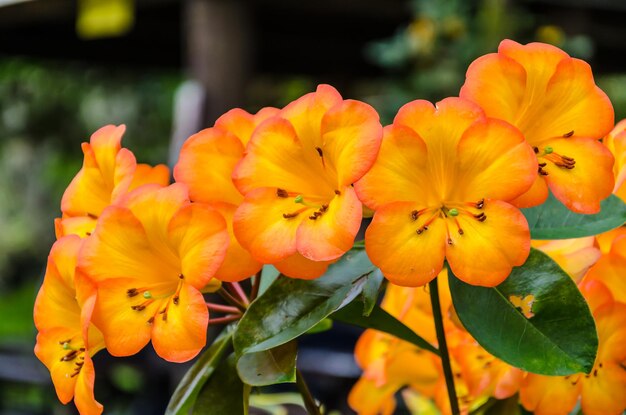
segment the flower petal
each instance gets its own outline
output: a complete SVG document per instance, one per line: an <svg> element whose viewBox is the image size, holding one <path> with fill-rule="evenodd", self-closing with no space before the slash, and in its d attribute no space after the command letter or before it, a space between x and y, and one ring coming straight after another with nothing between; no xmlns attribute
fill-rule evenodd
<svg viewBox="0 0 626 415"><path fill-rule="evenodd" d="M534 180L532 185L529 190L518 197L509 202L519 208L525 208L537 206L545 202L549 195L549 191L548 186L546 182L543 177L537 174Z"/></svg>
<svg viewBox="0 0 626 415"><path fill-rule="evenodd" d="M382 139L382 127L380 123L378 113L369 105L362 102L351 100L346 100L334 106L325 113L322 119L321 130L323 144L320 148L326 163L331 162L336 170L339 186L348 186L359 179L370 169L376 158Z"/></svg>
<svg viewBox="0 0 626 415"><path fill-rule="evenodd" d="M398 202L386 205L377 210L371 223L367 229L365 240L367 254L375 265L379 267L387 279L395 284L403 286L421 286L435 278L442 268L445 253L446 227L444 220L435 219L430 225L427 231L417 234L417 230L421 228L428 219L429 215L420 216L416 221L411 218L411 211L425 207L406 202Z"/></svg>
<svg viewBox="0 0 626 415"><path fill-rule="evenodd" d="M520 400L525 409L532 412L537 415L565 415L569 414L576 404L581 388L581 382L576 380L577 375L570 377L555 377L538 375L529 373L526 378L520 391Z"/></svg>
<svg viewBox="0 0 626 415"><path fill-rule="evenodd" d="M295 217L284 218L282 214L288 214L298 210L301 206L294 203L293 199L278 197L276 188L259 188L248 193L244 201L236 210L233 221L233 227L235 235L242 246L249 251L256 260L265 263L276 263L296 253L296 233L305 212Z"/></svg>
<svg viewBox="0 0 626 415"><path fill-rule="evenodd" d="M424 199L423 195L429 187L429 181L425 169L427 161L427 150L426 145L419 135L409 128L399 125L391 125L384 128L384 135L377 160L371 169L355 185L355 189L360 199L364 204L373 209L377 209L386 203Z"/></svg>
<svg viewBox="0 0 626 415"><path fill-rule="evenodd" d="M508 201L522 194L530 188L537 174L537 163L535 155L531 147L526 143L522 134L516 128L505 122L494 119L475 122L464 133L458 145L458 152L459 168L454 186L458 191L458 197L453 199L471 201L486 198L496 199Z"/></svg>
<svg viewBox="0 0 626 415"><path fill-rule="evenodd" d="M600 212L600 202L611 194L614 186L614 182L612 169L614 160L609 150L601 143L593 139L577 138L562 138L548 142L554 153L575 159L575 167L571 169L561 168L550 162L543 168L548 174L545 179L554 196L572 210L576 212L589 214Z"/></svg>
<svg viewBox="0 0 626 415"><path fill-rule="evenodd" d="M168 226L168 234L171 246L175 248L180 259L181 272L184 276L185 281L197 289L204 287L214 275L222 263L228 247L229 238L225 219L216 211L206 205L195 203L181 208L172 218Z"/></svg>
<svg viewBox="0 0 626 415"><path fill-rule="evenodd" d="M189 284L182 283L178 304L171 300L165 314L157 315L154 321L152 332L152 344L157 354L164 359L173 362L185 362L195 357L206 344L206 334L209 316L205 300L200 292Z"/></svg>
<svg viewBox="0 0 626 415"><path fill-rule="evenodd" d="M343 187L339 195L335 195L328 205L327 211L313 221L309 216L302 220L296 235L298 252L305 257L314 261L328 261L336 259L345 253L352 247L355 237L359 230L362 217L362 206L351 186Z"/></svg>
<svg viewBox="0 0 626 415"><path fill-rule="evenodd" d="M216 202L223 202L235 204L241 203L243 197L235 187L231 177L234 169L239 160L243 157L244 147L236 136L220 128L209 128L191 136L184 144L180 152L179 159L174 169L174 176L176 181L186 184L189 188L189 195L192 200L205 203Z"/></svg>
<svg viewBox="0 0 626 415"><path fill-rule="evenodd" d="M55 234L58 240L64 236L76 235L82 238L90 235L95 228L97 219L87 216L78 216L74 217L55 218Z"/></svg>
<svg viewBox="0 0 626 415"><path fill-rule="evenodd" d="M326 271L329 265L335 261L314 261L306 258L298 253L296 253L278 262L273 264L281 273L291 278L308 279L314 279L323 275Z"/></svg>
<svg viewBox="0 0 626 415"><path fill-rule="evenodd" d="M488 199L484 203L483 211L487 220L479 221L471 215L462 213L457 217L459 226L463 230L463 234L451 231L449 235L452 243L446 245L445 253L451 269L458 278L470 284L492 287L498 285L510 274L512 267L522 265L525 261L530 251L530 234L527 221L520 211L507 203L497 200Z"/></svg>
<svg viewBox="0 0 626 415"><path fill-rule="evenodd" d="M78 410L81 415L100 415L103 411L103 406L95 400L94 391L95 375L95 371L92 360L87 354L85 357L80 373L76 382L74 401Z"/></svg>
<svg viewBox="0 0 626 415"><path fill-rule="evenodd" d="M147 164L137 164L133 177L133 178L128 190L133 190L145 184L158 184L162 186L166 186L169 184L170 176L169 168L165 164L160 164L153 167Z"/></svg>
<svg viewBox="0 0 626 415"><path fill-rule="evenodd" d="M255 128L261 123L267 119L277 115L280 111L278 108L266 107L260 110L254 115L250 114L242 109L236 108L229 111L217 119L215 126L232 134L238 138L243 145L245 147L249 141Z"/></svg>

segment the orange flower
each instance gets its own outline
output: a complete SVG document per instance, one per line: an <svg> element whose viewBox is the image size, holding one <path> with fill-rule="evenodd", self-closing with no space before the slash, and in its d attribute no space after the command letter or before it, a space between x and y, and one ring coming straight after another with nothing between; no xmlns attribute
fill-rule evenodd
<svg viewBox="0 0 626 415"><path fill-rule="evenodd" d="M597 262L601 255L600 249L596 246L595 237L591 237L557 240L535 240L531 241L532 246L539 249L550 256L559 266L573 278L576 283L580 282L591 266Z"/></svg>
<svg viewBox="0 0 626 415"><path fill-rule="evenodd" d="M92 236L86 239L79 258L79 267L97 284L98 294L92 320L103 333L107 348L113 356L123 356L135 354L151 340L158 355L169 361L181 362L193 358L205 346L208 312L201 290L207 285L222 262L228 245L228 235L224 219L215 211L204 205L189 202L187 188L181 183L162 188L157 185L143 186L130 193L117 204L104 209Z"/></svg>
<svg viewBox="0 0 626 415"><path fill-rule="evenodd" d="M93 230L98 217L106 207L115 202L128 191L147 183L156 183L164 185L169 184L169 169L164 164L153 167L143 164L137 165L134 155L127 149L121 147L121 140L125 129L124 125L118 126L108 125L101 128L92 135L89 143L83 143L82 148L84 155L83 167L74 178L66 190L61 201L62 218L55 220L57 239L64 235L75 234L83 237L89 235Z"/></svg>
<svg viewBox="0 0 626 415"><path fill-rule="evenodd" d="M459 95L480 105L488 116L504 120L518 127L535 151L539 162L539 168L532 188L514 202L518 207L536 206L544 202L548 195L548 189L571 210L582 213L597 213L600 209L600 201L609 196L613 187L613 156L598 140L610 131L613 125L614 115L610 100L595 84L590 67L584 61L569 57L566 53L554 46L538 43L522 45L510 40L500 42L498 52L480 57L471 64L467 72L467 79Z"/></svg>
<svg viewBox="0 0 626 415"><path fill-rule="evenodd" d="M173 170L176 181L188 185L191 200L209 204L224 216L227 222L230 236L230 243L224 262L215 274L216 278L225 281L239 281L257 273L263 265L254 259L239 243L235 237L232 227L233 215L244 198L236 188L231 178L235 166L243 156L245 147L257 125L277 112L276 108L264 108L254 116L238 108L230 111L218 119L215 127L203 130L189 138L182 147L178 163Z"/></svg>
<svg viewBox="0 0 626 415"><path fill-rule="evenodd" d="M373 163L379 148L382 130L376 111L368 105L358 101L344 100L334 88L321 84L315 93L308 94L288 105L276 116L268 119L257 127L246 149L246 154L236 168L233 176L235 185L246 197L234 215L234 231L240 243L260 262L275 264L279 270L292 277L315 278L324 272L328 263L338 258L351 248L362 218L362 206L351 185L361 178Z"/></svg>
<svg viewBox="0 0 626 415"><path fill-rule="evenodd" d="M495 286L507 278L513 266L524 264L530 249L528 224L520 211L507 203L527 190L533 181L537 166L533 152L517 129L502 121L486 118L480 108L471 102L457 98L447 98L434 106L426 101L414 101L401 108L392 125L385 128L385 133L379 156L373 168L354 187L366 205L375 210L374 218L366 233L366 247L369 257L392 283L407 286L425 285L440 272L445 257L457 277L474 285Z"/></svg>
<svg viewBox="0 0 626 415"><path fill-rule="evenodd" d="M591 268L586 276L584 281L599 281L609 289L615 300L626 304L626 229L622 228L617 229L609 232L601 238L613 238L610 246L610 250L601 257L595 265Z"/></svg>
<svg viewBox="0 0 626 415"><path fill-rule="evenodd" d="M65 404L74 398L75 404L81 414L102 414L102 405L95 400L93 389L95 377L92 356L104 347L102 333L89 321L95 298L95 287L83 276L75 272L77 256L82 242L78 236L71 235L60 239L52 247L43 284L36 299L34 310L35 325L39 331L35 348L35 354L49 369L59 400Z"/></svg>
<svg viewBox="0 0 626 415"><path fill-rule="evenodd" d="M620 415L626 408L626 370L626 347L626 304L615 302L608 298L605 290L599 290L596 282L594 291L583 290L590 303L595 306L594 315L598 332L599 346L595 364L590 374L578 374L562 377L551 377L532 374L528 374L520 391L520 396L523 406L537 415L566 415L571 411L580 396L583 413L587 415ZM602 302L589 297L590 295L601 295Z"/></svg>
<svg viewBox="0 0 626 415"><path fill-rule="evenodd" d="M613 155L615 159L613 170L615 181L613 192L615 194L623 200L626 201L626 119L616 124L612 131L604 138L603 142Z"/></svg>

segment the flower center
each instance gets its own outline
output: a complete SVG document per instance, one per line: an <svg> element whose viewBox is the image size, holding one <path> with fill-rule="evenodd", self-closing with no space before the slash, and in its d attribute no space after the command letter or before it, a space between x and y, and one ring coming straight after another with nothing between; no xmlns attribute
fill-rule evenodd
<svg viewBox="0 0 626 415"><path fill-rule="evenodd" d="M542 151L537 147L533 147L533 149L538 158L548 161L552 163L557 167L566 169L570 170L574 168L576 163L575 159L561 154L555 153L552 147L546 146ZM549 174L543 169L547 166L547 162L540 162L538 165L538 173L542 176L546 176Z"/></svg>
<svg viewBox="0 0 626 415"><path fill-rule="evenodd" d="M452 219L456 226L458 234L462 236L466 233L461 227L458 219L459 215L465 215L470 217L479 222L483 222L488 218L482 210L486 201L482 199L476 202L467 202L463 203L451 202L446 202L438 207L431 207L418 210L414 210L410 212L410 217L412 221L416 221L421 217L428 217L416 231L416 235L421 235L428 230L430 225L438 218L447 219ZM451 245L453 242L449 232L449 228L447 226L447 243Z"/></svg>
<svg viewBox="0 0 626 415"><path fill-rule="evenodd" d="M80 372L84 363L84 355L85 349L82 344L82 341L79 341L77 346L73 346L72 343L73 338L68 339L59 341L60 347L67 353L60 358L60 362L73 362L73 371L69 377L73 377L77 376Z"/></svg>
<svg viewBox="0 0 626 415"><path fill-rule="evenodd" d="M278 187L276 194L278 198L286 199L287 198L294 197L294 203L297 204L302 205L302 207L292 211L284 212L282 215L284 219L292 219L298 217L301 213L308 212L311 214L307 218L311 220L316 220L329 210L329 202L323 198L319 197L309 196L306 197L301 194L293 192L289 192ZM333 192L337 195L342 195L338 189Z"/></svg>
<svg viewBox="0 0 626 415"><path fill-rule="evenodd" d="M129 298L136 298L140 301L131 305L130 308L135 311L140 312L144 311L149 306L157 301L167 299L163 308L157 307L154 313L149 318L147 321L148 324L152 324L157 316L161 316L163 321L167 321L168 310L171 304L178 306L180 298L180 292L183 286L184 280L184 276L181 272L178 277L178 281L175 291L170 290L161 295L153 295L152 291L150 291L149 287L129 288L126 292L126 296ZM158 291L159 286L163 285L172 286L172 282L166 282L168 283L156 284L151 287L155 292Z"/></svg>

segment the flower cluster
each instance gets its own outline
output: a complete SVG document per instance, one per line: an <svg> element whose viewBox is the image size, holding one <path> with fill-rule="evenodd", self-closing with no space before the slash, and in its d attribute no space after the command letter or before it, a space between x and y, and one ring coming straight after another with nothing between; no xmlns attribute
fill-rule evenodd
<svg viewBox="0 0 626 415"><path fill-rule="evenodd" d="M120 146L125 127L105 126L83 144L84 164L65 192L45 278L35 305L35 323L39 331L35 353L49 369L60 400L65 404L73 398L81 414L100 414L103 408L94 398L93 355L104 348L115 357L133 355L150 343L161 358L175 363L190 360L204 348L210 310L233 312L223 322L238 319L247 305L245 295L231 300L236 307L208 304L203 294L220 290L222 283L239 291L238 282L254 276L268 263L290 278L315 279L352 248L368 208L375 213L365 235L366 254L390 282L383 307L435 345L430 304L422 286L438 276L445 282L444 260L458 278L472 285L495 287L527 259L531 246L529 226L519 208L542 204L550 191L574 212L595 213L611 191L623 192L624 125L618 125L602 144L599 140L613 127L613 109L606 95L595 85L588 65L551 46L503 41L498 52L479 58L471 65L459 97L445 99L434 105L420 99L402 106L392 124L383 129L376 111L366 103L345 99L332 87L325 84L281 109L265 108L253 115L236 108L219 117L214 126L191 136L182 147L171 185L168 167L138 164L130 151ZM361 413L392 412L394 391L406 385L445 406L445 387L436 357L391 336L368 331L357 345L357 359L366 372L351 394L350 404ZM522 402L529 409L541 410L544 378L523 373L487 354L455 320L448 294L443 307L462 407L467 409L489 396L508 397L521 390ZM600 326L599 381L610 375L621 357L616 349L626 293L619 275L623 252L616 237L612 249L581 280ZM562 256L562 263L578 280L598 257L592 239L566 247L585 251L585 255ZM569 379L583 395L595 387L596 377ZM541 248L558 252L563 246L546 243Z"/></svg>

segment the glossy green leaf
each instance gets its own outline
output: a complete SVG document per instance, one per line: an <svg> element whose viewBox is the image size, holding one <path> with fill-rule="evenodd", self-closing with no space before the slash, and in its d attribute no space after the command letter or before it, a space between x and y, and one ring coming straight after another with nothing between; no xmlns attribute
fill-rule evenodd
<svg viewBox="0 0 626 415"><path fill-rule="evenodd" d="M376 269L376 270L366 277L366 280L362 291L363 307L362 314L367 317L372 311L377 302L379 296L379 292L381 287L384 280L384 277L380 269Z"/></svg>
<svg viewBox="0 0 626 415"><path fill-rule="evenodd" d="M253 386L263 386L281 383L291 383L295 382L296 370L297 344L294 340L290 342L269 350L244 354L240 357L237 363L237 370L241 379L247 384Z"/></svg>
<svg viewBox="0 0 626 415"><path fill-rule="evenodd" d="M288 278L281 275L267 290L264 294L252 302L239 323L234 336L234 346L238 354L251 353L270 349L290 341L306 332L332 313L353 300L361 291L366 277L376 269L362 250L349 252L337 262L331 265L325 275L315 280L303 280Z"/></svg>
<svg viewBox="0 0 626 415"><path fill-rule="evenodd" d="M324 332L329 330L332 329L333 325L333 320L329 318L325 318L318 323L306 332L306 334L314 334Z"/></svg>
<svg viewBox="0 0 626 415"><path fill-rule="evenodd" d="M369 316L364 316L362 312L363 308L363 304L359 301L355 301L335 313L331 317L335 320L365 328L373 329L390 334L401 339L414 344L419 347L439 355L439 351L427 341L382 308L376 305L373 308Z"/></svg>
<svg viewBox="0 0 626 415"><path fill-rule="evenodd" d="M576 238L595 235L605 232L623 225L626 221L626 204L620 199L613 195L601 202L601 210L598 214L588 215L574 213L567 208L551 194L544 204L531 208L521 210L528 221L532 239L561 239Z"/></svg>
<svg viewBox="0 0 626 415"><path fill-rule="evenodd" d="M250 390L250 386L244 384L237 374L236 365L237 360L234 353L219 364L214 373L204 385L198 395L192 411L192 415L244 415L248 414L248 403Z"/></svg>
<svg viewBox="0 0 626 415"><path fill-rule="evenodd" d="M200 390L214 372L216 368L221 361L223 356L230 346L234 331L232 327L228 326L222 332L214 342L198 359L190 368L179 383L170 400L165 412L166 415L174 415L187 414L194 403Z"/></svg>
<svg viewBox="0 0 626 415"><path fill-rule="evenodd" d="M464 326L488 352L510 364L527 371L547 375L566 375L579 372L589 372L594 363L598 342L594 321L588 306L572 279L552 260L540 251L532 249L529 257L523 266L514 268L510 276L499 286L492 288L469 285L456 278L449 269L450 289L457 314Z"/></svg>
<svg viewBox="0 0 626 415"><path fill-rule="evenodd" d="M278 277L280 273L274 266L270 265L264 265L262 270L262 274L261 279L259 290L259 295L263 294L269 287Z"/></svg>

